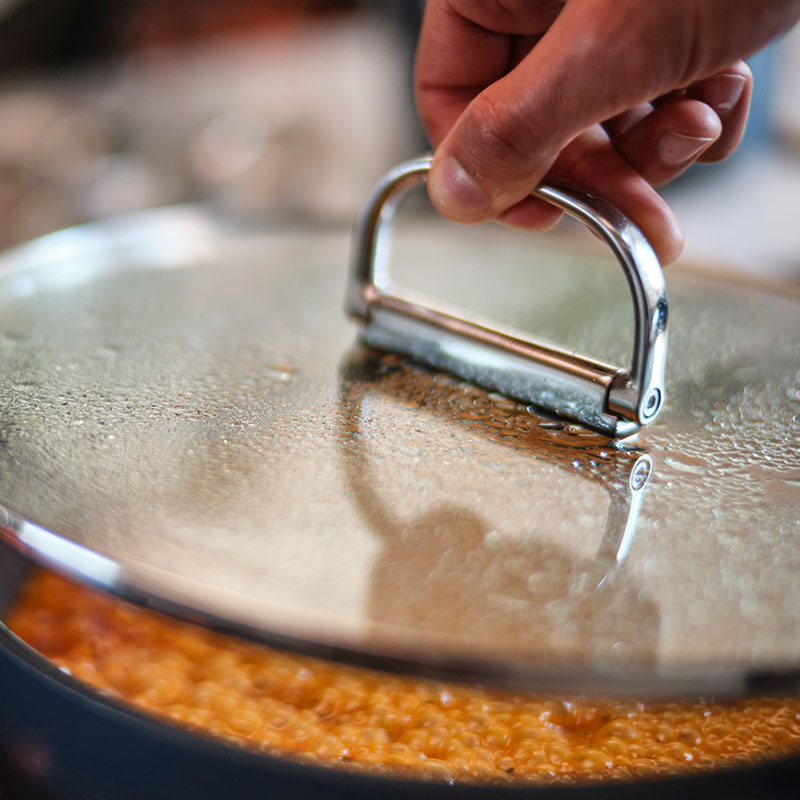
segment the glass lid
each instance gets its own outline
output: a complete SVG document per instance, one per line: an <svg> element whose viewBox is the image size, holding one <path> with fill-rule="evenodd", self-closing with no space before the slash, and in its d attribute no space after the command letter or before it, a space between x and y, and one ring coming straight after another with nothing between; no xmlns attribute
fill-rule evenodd
<svg viewBox="0 0 800 800"><path fill-rule="evenodd" d="M800 297L796 291L744 285L682 269L667 271L671 327L666 406L657 422L630 438L616 441L447 374L358 343L358 328L342 311L351 234L341 229L277 227L259 231L225 224L206 211L186 206L59 232L15 250L0 263L0 517L3 539L38 562L135 601L221 629L316 654L391 668L552 691L642 695L728 693L800 684ZM633 314L624 278L607 255L568 235L530 237L498 228L461 229L412 208L397 225L395 264L404 283L576 350L619 363L629 360Z"/></svg>

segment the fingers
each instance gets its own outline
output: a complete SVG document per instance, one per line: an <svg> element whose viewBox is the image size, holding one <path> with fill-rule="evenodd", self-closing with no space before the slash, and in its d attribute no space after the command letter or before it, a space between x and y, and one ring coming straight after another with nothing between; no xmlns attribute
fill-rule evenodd
<svg viewBox="0 0 800 800"><path fill-rule="evenodd" d="M676 260L683 249L684 238L682 229L673 211L648 182L619 155L603 129L599 126L595 126L572 141L559 156L548 177L573 183L596 193L605 198L636 224L648 240L662 263L667 264Z"/></svg>
<svg viewBox="0 0 800 800"><path fill-rule="evenodd" d="M443 132L427 182L432 203L443 215L460 222L474 223L496 218L512 226L541 229L554 224L560 213L530 197L530 193L555 162L554 174L610 198L641 227L664 262L675 260L682 247L682 232L672 212L639 174L616 151L596 122L640 103L657 93L662 83L646 78L633 89L630 74L639 74L643 55L633 60L608 53L607 42L628 53L617 32L624 34L625 26L617 13L597 19L597 24L616 26L610 34L596 37L576 36L589 24L584 13L570 10L581 5L599 15L599 3L568 4L525 58L519 61L507 37L485 39L494 50L491 60L480 58L456 81L448 71L452 47L477 35L472 26L459 27L442 54L421 50L426 67L418 72L418 96L423 114L426 108L438 121L428 123L434 139ZM428 17L440 6L435 0L428 0ZM597 91L598 85L616 87L609 95ZM522 34L533 38L537 31L528 27ZM638 120L630 116L626 123L633 130ZM481 80L487 88L478 93ZM517 65L506 73L510 62ZM614 73L620 64L622 75Z"/></svg>
<svg viewBox="0 0 800 800"><path fill-rule="evenodd" d="M595 132L582 134L566 147L553 166L552 173L561 178L593 190L606 197L636 222L651 242L663 263L669 263L679 256L683 243L683 236L675 216L658 195L645 185L659 186L673 179L696 161L720 160L728 156L740 142L744 130L752 92L752 75L744 62L738 62L729 68L689 87L661 98L657 107L645 104L616 116L604 124L610 140ZM526 197L498 215L498 219L509 226L543 231L555 224L561 215L558 210L535 198ZM464 191L472 191L464 178Z"/></svg>
<svg viewBox="0 0 800 800"><path fill-rule="evenodd" d="M725 70L660 99L655 107L649 104L617 116L604 125L619 153L652 185L659 186L673 179L696 161L718 161L727 157L736 149L744 133L752 92L752 74L744 62L739 61Z"/></svg>
<svg viewBox="0 0 800 800"><path fill-rule="evenodd" d="M659 186L673 179L702 156L720 137L723 127L716 113L706 103L680 96L666 101L615 137L613 141L617 151L644 179L654 186Z"/></svg>
<svg viewBox="0 0 800 800"><path fill-rule="evenodd" d="M752 91L752 77L742 61L724 66L739 55L750 53L791 22L796 13L785 10L800 0L677 0L670 4L641 0L428 0L418 53L416 87L419 112L436 151L427 183L432 203L445 217L472 224L497 217L508 224L544 228L558 215L529 197L532 190L550 170L608 197L630 215L648 235L663 261L673 260L682 247L682 235L673 215L649 185L664 184L696 161L715 161L729 156L742 138ZM596 140L602 121L609 135L600 147Z"/></svg>
<svg viewBox="0 0 800 800"><path fill-rule="evenodd" d="M533 197L527 197L499 216L497 221L509 227L532 231L544 231L548 230L557 224L563 215L559 209L546 201Z"/></svg>
<svg viewBox="0 0 800 800"><path fill-rule="evenodd" d="M743 61L682 91L664 97L656 107L646 104L616 116L605 124L606 136L598 129L585 132L571 142L558 157L549 175L597 192L616 205L640 227L663 263L669 263L677 258L683 246L683 234L673 212L651 188L670 181L697 160L717 160L730 154L741 141L752 91L752 75ZM533 197L526 197L498 216L501 222L512 227L543 231L555 224L561 216L557 209Z"/></svg>
<svg viewBox="0 0 800 800"><path fill-rule="evenodd" d="M718 140L702 153L700 160L706 162L713 162L725 159L738 147L744 133L749 112L753 89L753 77L751 71L745 62L739 61L728 69L694 84L687 91L687 96L703 102L715 111L723 126L722 132Z"/></svg>
<svg viewBox="0 0 800 800"><path fill-rule="evenodd" d="M497 217L527 197L569 141L593 124L643 102L660 92L669 76L647 48L630 33L630 23L604 0L577 0L566 4L532 49L521 60L509 35L497 34L481 39L487 32L476 22L454 23L452 7L459 4L452 0L447 5L452 38L442 54L433 55L427 46L421 47L418 71L418 97L422 113L437 149L427 184L433 205L444 215L459 222L474 223ZM493 50L491 60L472 50L463 49L473 62L468 69L453 74L451 62L455 42L487 41ZM658 13L653 12L637 15L637 33L646 43L657 37L660 26ZM461 3L472 8L493 6L534 8L538 3L488 3ZM520 30L529 40L538 34L535 25ZM445 14L436 0L429 0L429 12Z"/></svg>
<svg viewBox="0 0 800 800"><path fill-rule="evenodd" d="M676 217L667 204L639 173L621 157L602 128L596 126L575 138L562 152L545 180L571 183L585 188L606 198L638 226L650 243L662 263L667 264L677 259L683 247L683 233ZM540 229L556 222L559 215L555 210L545 211L543 202L535 198L527 198L499 216L502 222L513 227Z"/></svg>

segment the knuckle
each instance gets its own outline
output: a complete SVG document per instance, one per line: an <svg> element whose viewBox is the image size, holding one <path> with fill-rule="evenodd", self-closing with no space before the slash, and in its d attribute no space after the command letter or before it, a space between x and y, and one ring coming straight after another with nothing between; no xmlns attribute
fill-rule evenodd
<svg viewBox="0 0 800 800"><path fill-rule="evenodd" d="M716 140L722 133L722 123L719 116L712 107L703 101L691 98L687 98L675 107L675 120L668 120L672 123L671 127L688 135Z"/></svg>
<svg viewBox="0 0 800 800"><path fill-rule="evenodd" d="M467 140L470 159L478 172L498 173L504 177L517 174L530 160L531 142L526 119L514 108L493 98L487 94L481 94L473 102L470 109Z"/></svg>
<svg viewBox="0 0 800 800"><path fill-rule="evenodd" d="M462 17L480 25L506 28L516 23L520 15L519 4L508 0L450 0L449 6Z"/></svg>

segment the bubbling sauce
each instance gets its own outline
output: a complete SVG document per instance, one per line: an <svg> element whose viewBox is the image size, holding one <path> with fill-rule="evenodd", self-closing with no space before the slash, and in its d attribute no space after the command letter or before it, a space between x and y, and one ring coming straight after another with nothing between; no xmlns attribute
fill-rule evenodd
<svg viewBox="0 0 800 800"><path fill-rule="evenodd" d="M565 700L390 675L285 653L234 639L168 618L78 586L46 572L38 572L26 587L7 623L19 636L66 671L105 694L180 725L277 756L445 782L547 783L644 778L724 767L800 752L800 698L755 698L726 702L702 699L691 702L640 703L627 701Z"/></svg>

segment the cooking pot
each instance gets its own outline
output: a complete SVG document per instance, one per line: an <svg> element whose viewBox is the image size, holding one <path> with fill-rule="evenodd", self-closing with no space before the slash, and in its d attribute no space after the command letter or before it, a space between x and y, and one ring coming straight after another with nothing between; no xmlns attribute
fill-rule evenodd
<svg viewBox="0 0 800 800"><path fill-rule="evenodd" d="M458 363L446 374L359 344L340 310L349 235L338 229L245 230L192 207L168 209L60 232L8 253L0 279L3 445L0 464L5 608L14 602L29 560L149 607L283 648L384 669L564 693L610 693L641 697L797 690L800 659L800 550L797 545L798 295L785 287L755 286L682 268L669 275L671 359L663 386L666 403L659 421L620 441L541 409L460 380ZM57 798L293 795L445 795L682 795L794 796L798 758L657 781L566 786L449 786L325 769L246 751L145 716L71 679L2 627L3 751L17 774ZM495 230L462 231L414 210L395 225L395 263L403 282L516 328L536 330L580 353L601 349L610 363L635 363L639 338L626 278L601 254L567 236L552 241Z"/></svg>
<svg viewBox="0 0 800 800"><path fill-rule="evenodd" d="M655 780L571 786L501 786L449 785L326 769L254 752L158 721L102 694L69 677L0 624L0 685L4 690L0 735L2 754L0 775L9 798L74 798L82 800L112 796L123 800L142 797L163 798L283 797L370 798L379 794L390 798L425 797L503 798L524 797L571 798L638 798L646 794L655 798L720 796L734 798L795 796L800 756L765 762L747 768L721 769L710 773ZM30 562L3 546L0 609L8 610L30 570Z"/></svg>

